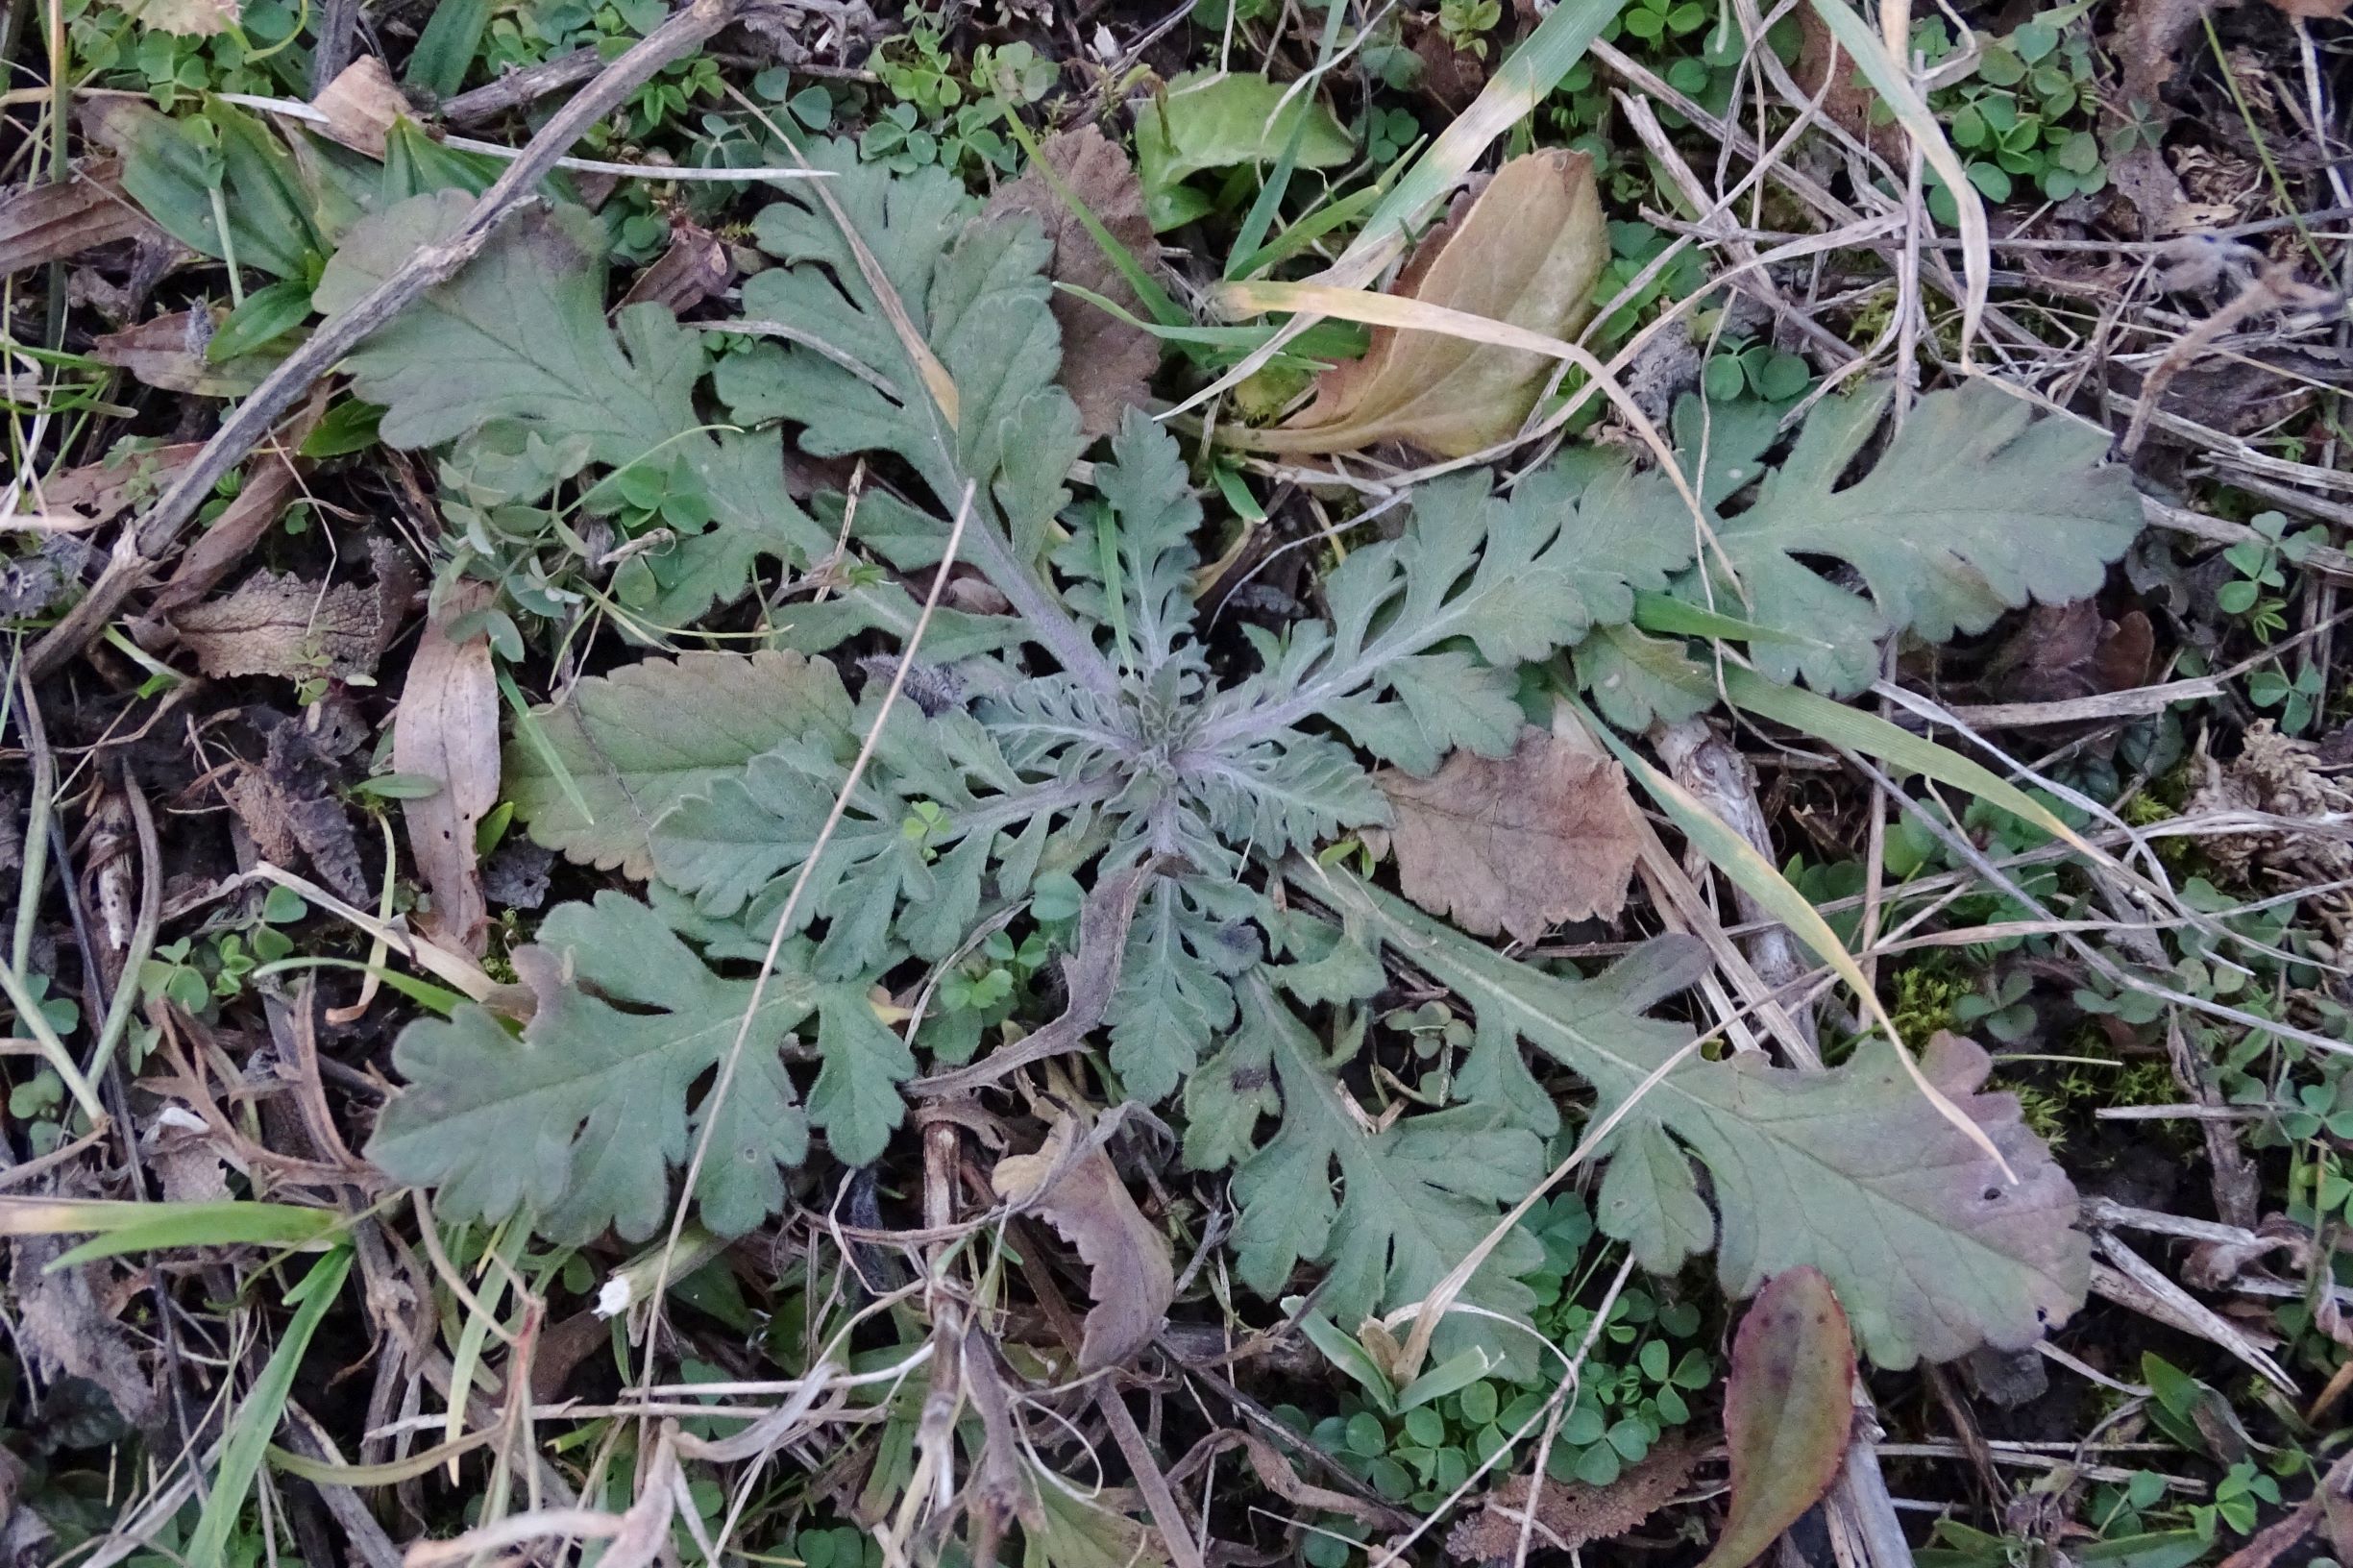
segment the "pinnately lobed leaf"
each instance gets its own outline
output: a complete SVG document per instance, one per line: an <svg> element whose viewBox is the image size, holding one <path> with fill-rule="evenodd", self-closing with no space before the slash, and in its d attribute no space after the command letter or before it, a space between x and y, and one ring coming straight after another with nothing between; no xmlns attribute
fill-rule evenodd
<svg viewBox="0 0 2353 1568"><path fill-rule="evenodd" d="M932 568L968 494L963 558L1015 613L939 612L887 723L872 667L802 655L914 621L906 588L865 565L776 608L786 652L658 659L582 683L510 748L516 803L536 836L578 861L651 876L648 904L612 893L557 909L515 961L539 1004L522 1028L478 1007L409 1027L394 1056L410 1086L387 1107L370 1151L397 1180L438 1185L453 1216L514 1215L564 1239L658 1226L703 1115L721 1115L694 1199L713 1231L736 1235L774 1210L815 1127L849 1164L882 1154L918 1060L963 1061L1007 1015L941 992L910 1049L870 998L959 967L989 921L1050 954L1092 882L1146 874L1103 1017L1119 1091L1145 1104L1182 1094L1186 1162L1233 1173L1238 1275L1270 1297L1304 1264L1327 1270L1320 1305L1342 1324L1421 1301L1536 1182L1562 1112L1532 1056L1583 1079L1616 1125L1598 1199L1602 1227L1660 1271L1711 1247L1733 1295L1811 1264L1838 1290L1863 1349L1883 1366L2025 1343L2081 1304L2089 1267L2071 1188L1966 1041L1939 1039L1923 1065L2017 1169L2016 1187L1921 1095L1883 1042L1818 1075L1685 1053L1690 1032L1647 1011L1705 968L1697 943L1661 939L1590 978L1519 962L1310 857L1342 830L1392 821L1366 756L1400 772L1402 799L1444 798L1451 779L1507 771L1525 733L1521 667L1573 649L1602 710L1629 724L1714 687L1681 642L1631 630L1640 594L1650 626L1745 639L1764 674L1838 691L1868 677L1888 631L1946 636L2035 597L2082 593L2131 536L2131 492L2080 431L1977 386L1926 396L1873 461L1883 391L1826 402L1774 473L1772 411L1687 403L1678 417L1695 488L1735 576L1697 576L1702 532L1666 478L1609 452L1570 452L1498 493L1484 472L1425 483L1396 537L1359 542L1322 580L1330 617L1244 629L1260 668L1221 687L1192 597L1203 515L1182 448L1155 420L1130 409L1075 500L1067 477L1085 449L1032 218L987 220L943 170L898 179L830 143L811 148L864 253L806 188L784 190L754 226L776 264L744 287L759 344L709 365L698 334L641 306L607 327L594 234L565 208L527 220L354 358L362 394L385 402L388 439L435 442L507 424L593 447L590 496L658 445L711 493L712 526L675 541L662 592L693 613L741 588L762 551L803 567L830 555L845 517L850 551L911 576ZM1475 1024L1450 1077L1421 1076L1435 1105L1366 1108L1355 1066L1387 960L1451 992ZM920 483L799 512L776 483L786 437L817 455L890 454ZM323 293L346 301L450 215L430 197L364 222ZM723 1109L695 1097L735 1040L750 984L712 966L760 954L793 887L804 892ZM1615 897L1615 869L1573 902L1432 895L1460 917L1527 936ZM1506 1318L1527 1311L1533 1242L1508 1231L1462 1297ZM869 730L875 749L821 860L809 856ZM704 370L737 429L713 436L699 393ZM1492 1322L1466 1316L1439 1333L1495 1343ZM1818 574L1823 557L1854 567L1863 594Z"/></svg>
<svg viewBox="0 0 2353 1568"><path fill-rule="evenodd" d="M1875 677L1879 638L1902 630L1934 642L1986 629L2003 612L2038 600L2059 604L2096 593L2143 523L2140 502L2124 467L2101 464L2108 435L2069 417L2044 417L1984 378L1923 398L1867 474L1849 475L1879 426L1893 390L1881 384L1825 401L1809 418L1788 458L1763 480L1751 505L1715 524L1717 537L1739 584L1716 583L1716 604L1803 640L1754 644L1757 670L1775 681L1798 678L1833 695L1852 693ZM1803 562L1809 555L1846 561L1862 576L1868 596L1833 584Z"/></svg>
<svg viewBox="0 0 2353 1568"><path fill-rule="evenodd" d="M465 1003L448 1020L421 1019L403 1030L393 1059L408 1087L387 1105L366 1152L398 1182L435 1186L451 1217L498 1219L527 1211L541 1234L582 1241L612 1226L627 1240L650 1236L669 1213L670 1167L684 1164L701 1117L688 1113L688 1088L728 1052L752 995L752 982L714 975L652 909L613 892L551 913L536 943L512 956L538 1003L519 1036L484 1007ZM895 1085L915 1067L902 1042L875 1019L862 987L826 987L783 968L769 981L696 1193L704 1223L723 1236L742 1234L782 1206L782 1171L803 1161L810 1118L827 1130L843 1159L856 1164L874 1158L903 1111ZM777 1050L791 1031L818 1012L822 1067L805 1115Z"/></svg>
<svg viewBox="0 0 2353 1568"><path fill-rule="evenodd" d="M504 767L509 796L535 841L579 863L643 879L651 874L651 828L680 800L739 774L761 752L820 726L845 730L851 706L833 666L790 652L764 651L749 656L691 652L674 659L650 658L577 683L562 702L534 711L538 740L520 733L505 751Z"/></svg>
<svg viewBox="0 0 2353 1568"><path fill-rule="evenodd" d="M1819 1266L1839 1290L1865 1351L1883 1368L1955 1358L1982 1344L2022 1348L2080 1307L2089 1285L2089 1239L2072 1228L2078 1207L2071 1182L2022 1122L2013 1096L1977 1093L1990 1063L1973 1042L1940 1034L1922 1057L1925 1076L1979 1123L2018 1175L2015 1185L1919 1092L1886 1041L1869 1041L1848 1065L1821 1073L1773 1067L1752 1053L1721 1063L1691 1057L1642 1094L1614 1135L1596 1211L1601 1229L1629 1242L1645 1268L1669 1273L1715 1240L1721 1283L1737 1299L1789 1267ZM1515 1038L1540 1049L1593 1085L1605 1115L1673 1057L1682 1032L1658 1023L1579 1027L1593 1002L1586 988L1504 958L1362 884L1333 873L1295 884L1361 921L1366 934L1455 992L1475 1013L1481 1037ZM1718 1219L1712 1223L1691 1166L1694 1155L1709 1169ZM1515 1054L1495 1053L1515 1085L1526 1074Z"/></svg>
<svg viewBox="0 0 2353 1568"><path fill-rule="evenodd" d="M592 214L561 204L527 214L502 231L467 268L375 333L345 361L358 395L385 406L379 431L395 448L437 445L471 435L495 422L561 441L583 440L595 464L611 471L659 459L693 475L708 502L711 522L650 559L659 595L646 609L660 624L680 625L745 592L755 558L765 554L810 562L831 550L832 536L791 501L776 480L780 446L774 434L711 433L697 408L694 390L706 366L699 332L679 326L665 306L642 303L621 311L617 331L605 323L602 233ZM420 248L437 241L461 224L474 199L449 189L409 199L355 224L322 276L314 300L328 313L350 307Z"/></svg>

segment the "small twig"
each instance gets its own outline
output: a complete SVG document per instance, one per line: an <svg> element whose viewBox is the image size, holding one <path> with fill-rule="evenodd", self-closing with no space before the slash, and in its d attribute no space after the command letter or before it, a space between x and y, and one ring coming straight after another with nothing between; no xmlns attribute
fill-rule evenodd
<svg viewBox="0 0 2353 1568"><path fill-rule="evenodd" d="M2152 415L2169 383L2218 340L2248 318L2270 309L2320 309L2339 302L2333 291L2299 282L2290 263L2275 263L2267 267L2238 295L2179 338L2145 376L2127 429L2117 447L2124 458L2133 456L2145 434Z"/></svg>

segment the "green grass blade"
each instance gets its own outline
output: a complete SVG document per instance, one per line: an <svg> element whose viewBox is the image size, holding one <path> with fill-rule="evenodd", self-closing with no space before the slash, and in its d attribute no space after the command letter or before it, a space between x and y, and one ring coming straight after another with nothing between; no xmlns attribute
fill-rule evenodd
<svg viewBox="0 0 2353 1568"><path fill-rule="evenodd" d="M1639 629L1660 634L1719 638L1754 643L1802 644L1817 647L1828 646L1786 629L1763 626L1694 605L1662 593L1643 589L1636 592L1633 624Z"/></svg>
<svg viewBox="0 0 2353 1568"><path fill-rule="evenodd" d="M1902 770L1921 774L1986 799L2097 860L2106 858L2046 805L1983 766L1928 738L1911 732L1880 717L1798 687L1770 681L1752 671L1728 665L1724 672L1724 694L1745 710L1802 731L1829 745L1863 752Z"/></svg>
<svg viewBox="0 0 2353 1568"><path fill-rule="evenodd" d="M346 1216L336 1210L233 1200L195 1203L11 1198L0 1200L0 1236L96 1233L93 1238L65 1253L49 1266L54 1270L126 1252L209 1245L245 1244L302 1247L321 1242L347 1224Z"/></svg>
<svg viewBox="0 0 2353 1568"><path fill-rule="evenodd" d="M300 1306L261 1374L233 1412L215 1475L185 1556L190 1568L227 1568L226 1548L272 1436L282 1419L296 1374L321 1319L339 1292L350 1268L352 1253L339 1248L319 1261L286 1298Z"/></svg>
<svg viewBox="0 0 2353 1568"><path fill-rule="evenodd" d="M1236 258L1257 252L1262 245L1293 176L1310 116L1304 112L1294 116L1292 130L1285 147L1245 217L1229 253L1226 278L1235 279ZM1298 90L1312 94L1320 77L1332 64L1347 8L1336 5L1328 9L1315 65L1297 86Z"/></svg>
<svg viewBox="0 0 2353 1568"><path fill-rule="evenodd" d="M524 739L557 782L568 803L583 822L594 823L595 818L568 767L554 749L539 721L508 672L502 666L496 672L500 690L516 716L516 733Z"/></svg>
<svg viewBox="0 0 2353 1568"><path fill-rule="evenodd" d="M405 70L404 79L410 86L423 88L441 99L458 92L472 60L478 51L491 15L490 0L440 0L419 36Z"/></svg>
<svg viewBox="0 0 2353 1568"><path fill-rule="evenodd" d="M1239 254L1228 264L1227 275L1231 282L1254 278L1304 249L1332 231L1358 219L1381 200L1403 165L1393 165L1379 182L1325 203L1286 227L1283 233L1247 254Z"/></svg>
<svg viewBox="0 0 2353 1568"><path fill-rule="evenodd" d="M1005 126L1025 151L1031 171L1037 172L1091 235L1107 261L1119 273L1161 327L1183 327L1191 324L1191 315L1168 294L1160 282L1042 156L1036 136L1017 114L1006 114ZM1101 298L1074 289L1092 303L1103 305Z"/></svg>

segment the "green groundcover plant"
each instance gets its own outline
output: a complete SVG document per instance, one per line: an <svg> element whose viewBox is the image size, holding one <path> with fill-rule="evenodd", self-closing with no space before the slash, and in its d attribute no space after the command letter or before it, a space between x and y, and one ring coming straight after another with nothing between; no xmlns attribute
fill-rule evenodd
<svg viewBox="0 0 2353 1568"><path fill-rule="evenodd" d="M762 651L650 656L581 683L510 751L509 792L541 843L648 885L557 907L513 964L537 999L527 1021L470 1005L407 1027L371 1157L459 1217L516 1215L553 1237L655 1233L697 1144L707 1145L691 1198L711 1230L739 1235L780 1210L818 1139L846 1165L874 1162L902 1119L910 1080L967 1062L1017 1009L1105 1034L1105 1097L1172 1107L1187 1166L1230 1177L1238 1277L1270 1301L1308 1264L1325 1276L1317 1306L1342 1325L1421 1300L1539 1180L1572 1094L1615 1124L1592 1213L1654 1270L1712 1249L1728 1292L1810 1262L1834 1282L1864 1349L1884 1366L2027 1342L2081 1302L2088 1262L2071 1187L1967 1041L1940 1039L1920 1066L2004 1155L2015 1183L1921 1092L1886 1039L1822 1073L1684 1051L1690 1029L1653 1011L1704 966L1695 943L1661 938L1598 974L1502 955L1317 852L1391 816L1373 766L1427 775L1457 750L1509 755L1547 679L1581 682L1609 721L1631 726L1706 703L1708 667L1642 602L1739 622L1759 674L1843 695L1870 681L1884 638L1980 631L2007 607L2092 593L2138 527L2138 503L2093 433L1980 383L1924 397L1884 442L1885 388L1824 400L1773 467L1774 421L1691 401L1676 421L1701 520L1666 476L1602 450L1568 453L1508 487L1480 470L1424 484L1398 536L1359 542L1323 581L1323 615L1229 637L1193 600L1203 514L1176 439L1134 411L1073 487L1087 443L1063 391L1044 242L1029 218L984 222L956 180L934 166L895 174L823 142L812 149L848 231L806 186L788 189L752 226L774 265L745 282L744 314L790 332L722 355L652 304L608 318L595 225L561 206L522 219L469 269L369 341L349 367L392 445L440 448L452 472L499 475L503 504L657 520L665 535L611 591L628 625L650 636L750 592L765 557L823 576L830 594L779 600ZM1377 996L1407 972L1450 992L1471 1027L1415 1096L1369 1115L1360 1096ZM462 216L463 198L424 195L355 225L325 275L319 305L335 310ZM1013 613L939 609L887 714L891 652L855 693L830 650L902 644L961 512L961 565L984 576ZM803 510L777 482L783 440L817 457L864 456L902 481L859 500L848 544L876 569L839 570L840 497ZM1461 1299L1526 1323L1542 1248L1522 1229L1494 1248ZM961 977L902 1029L873 1000L929 974ZM873 753L822 853L813 853L863 739L879 724ZM758 961L789 902L794 920L747 1030ZM1060 950L1066 994L1044 996L1044 954ZM745 1037L723 1102L707 1086Z"/></svg>

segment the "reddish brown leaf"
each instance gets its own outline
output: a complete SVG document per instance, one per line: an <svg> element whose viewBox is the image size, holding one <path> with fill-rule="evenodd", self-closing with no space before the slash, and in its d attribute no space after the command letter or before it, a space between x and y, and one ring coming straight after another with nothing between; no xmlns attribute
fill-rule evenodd
<svg viewBox="0 0 2353 1568"><path fill-rule="evenodd" d="M1996 657L1991 668L2004 701L2048 701L2095 696L2138 687L2145 681L2154 656L2153 628L2145 613L2133 609L2116 621L2105 620L2093 600L2078 600L2065 605L2036 604L2024 624Z"/></svg>
<svg viewBox="0 0 2353 1568"><path fill-rule="evenodd" d="M1760 1290L1736 1335L1727 1384L1725 1421L1730 1462L1731 1498L1724 1531L1701 1568L1746 1568L1826 1492L1840 1471L1851 1433L1855 1355L1846 1315L1824 1274L1808 1264L1777 1275Z"/></svg>
<svg viewBox="0 0 2353 1568"><path fill-rule="evenodd" d="M1078 407L1082 428L1089 436L1104 435L1116 427L1125 407L1140 403L1159 362L1159 345L1151 333L1059 289L1050 305L1064 339L1060 381ZM1122 149L1091 126L1057 135L1041 144L1041 157L1060 181L1142 265L1151 266L1158 248L1140 183ZM988 204L986 215L1027 211L1039 217L1053 247L1049 276L1092 290L1140 316L1143 306L1134 288L1106 256L1085 224L1035 168L996 191Z"/></svg>
<svg viewBox="0 0 2353 1568"><path fill-rule="evenodd" d="M1612 1540L1638 1527L1677 1493L1697 1466L1701 1450L1694 1444L1668 1437L1606 1486L1548 1482L1537 1497L1536 1523L1531 1533L1532 1550L1574 1550L1591 1542ZM1510 1558L1517 1552L1530 1484L1528 1476L1511 1477L1488 1494L1481 1510L1464 1518L1447 1538L1447 1550L1465 1562Z"/></svg>
<svg viewBox="0 0 2353 1568"><path fill-rule="evenodd" d="M1420 906L1485 937L1503 929L1518 941L1535 941L1551 923L1613 914L1622 906L1637 853L1638 825L1621 768L1590 747L1529 725L1509 757L1495 761L1459 748L1428 779L1388 769L1375 775L1396 815L1392 840L1405 894Z"/></svg>
<svg viewBox="0 0 2353 1568"><path fill-rule="evenodd" d="M726 246L710 232L683 220L674 221L671 242L664 255L638 274L621 304L623 307L645 302L661 303L680 317L711 295L723 291L733 280L733 268Z"/></svg>
<svg viewBox="0 0 2353 1568"><path fill-rule="evenodd" d="M476 833L480 819L496 802L500 787L499 699L487 636L478 631L459 643L450 640L447 625L488 605L488 585L465 584L453 592L439 618L428 622L410 665L395 718L394 765L398 772L431 777L443 786L435 794L403 802L411 852L432 901L429 924L442 944L478 956L486 943L487 908L480 883Z"/></svg>
<svg viewBox="0 0 2353 1568"><path fill-rule="evenodd" d="M225 311L187 310L167 314L94 339L89 353L99 362L128 371L136 380L159 389L205 397L234 398L250 394L275 363L275 357L260 354L244 355L217 365L206 359L206 347Z"/></svg>

